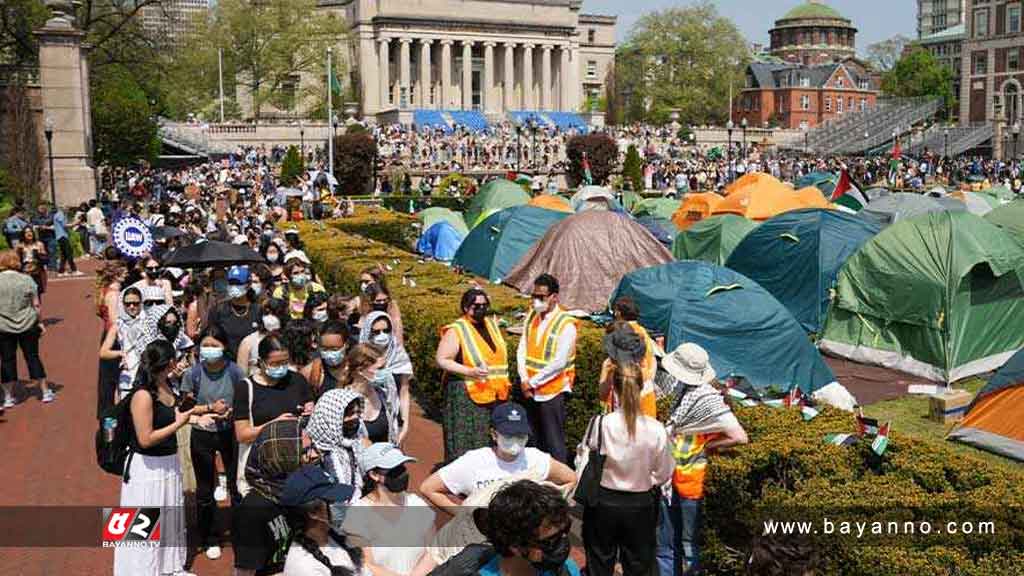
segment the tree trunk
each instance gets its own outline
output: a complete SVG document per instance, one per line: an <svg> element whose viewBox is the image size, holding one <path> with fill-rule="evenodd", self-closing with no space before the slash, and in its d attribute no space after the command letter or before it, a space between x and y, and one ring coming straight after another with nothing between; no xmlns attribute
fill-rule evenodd
<svg viewBox="0 0 1024 576"><path fill-rule="evenodd" d="M0 93L0 134L2 138L0 145L0 164L8 173L14 193L28 205L34 205L39 194L43 173L44 158L41 147L41 139L35 116L32 109L27 88L20 80L16 80Z"/></svg>

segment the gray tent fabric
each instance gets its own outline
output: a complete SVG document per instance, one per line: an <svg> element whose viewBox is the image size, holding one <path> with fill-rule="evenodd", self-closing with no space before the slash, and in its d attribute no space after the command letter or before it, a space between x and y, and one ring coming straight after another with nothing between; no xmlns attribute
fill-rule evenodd
<svg viewBox="0 0 1024 576"><path fill-rule="evenodd" d="M552 274L560 282L560 301L567 309L580 309L590 312L602 312L608 308L608 299L624 275L637 269L664 264L673 261L671 253L641 225L628 216L608 211L585 211L569 217L552 227L530 250L506 276L505 283L524 293L528 293L537 277L544 273Z"/></svg>
<svg viewBox="0 0 1024 576"><path fill-rule="evenodd" d="M965 211L966 207L962 202L952 199L942 199L911 193L892 193L869 202L858 214L861 218L868 218L885 226L889 225L901 220L932 212L953 211Z"/></svg>

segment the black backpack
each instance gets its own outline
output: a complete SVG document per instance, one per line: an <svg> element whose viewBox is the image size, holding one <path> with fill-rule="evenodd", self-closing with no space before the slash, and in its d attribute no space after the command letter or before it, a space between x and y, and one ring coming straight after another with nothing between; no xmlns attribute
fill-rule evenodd
<svg viewBox="0 0 1024 576"><path fill-rule="evenodd" d="M132 392L114 406L106 410L102 415L99 426L95 436L95 445L97 460L99 467L110 474L122 477L124 482L128 482L129 478L128 469L133 452L131 439L134 432L134 427L130 410L130 405L134 392ZM108 440L106 436L103 424L108 418L112 418L116 423L112 439Z"/></svg>

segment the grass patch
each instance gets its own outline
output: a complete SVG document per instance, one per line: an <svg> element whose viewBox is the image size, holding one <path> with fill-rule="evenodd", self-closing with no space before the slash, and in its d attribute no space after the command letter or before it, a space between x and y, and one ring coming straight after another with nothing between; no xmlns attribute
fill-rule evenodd
<svg viewBox="0 0 1024 576"><path fill-rule="evenodd" d="M928 419L929 405L929 397L916 395L880 402L864 407L865 415L882 421L892 421L893 429L908 435L925 440L943 441L956 451L978 457L1012 472L1021 472L1022 467L1020 463L1010 459L978 449L972 446L958 442L945 442L944 437L954 426L939 423ZM975 395L987 382L980 378L972 378L955 386Z"/></svg>

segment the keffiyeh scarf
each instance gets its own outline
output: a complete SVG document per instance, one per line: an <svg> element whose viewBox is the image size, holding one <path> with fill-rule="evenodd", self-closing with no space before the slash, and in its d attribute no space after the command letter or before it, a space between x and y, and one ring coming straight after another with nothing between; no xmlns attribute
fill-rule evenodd
<svg viewBox="0 0 1024 576"><path fill-rule="evenodd" d="M245 476L252 489L268 500L278 503L286 481L289 475L301 467L302 446L300 425L297 419L271 422L264 427L253 444L245 466Z"/></svg>
<svg viewBox="0 0 1024 576"><path fill-rule="evenodd" d="M386 313L378 311L372 311L364 318L359 337L359 343L372 343L372 326L377 319L387 318L392 329L385 353L385 364L384 369L394 374L414 374L410 358L404 347L398 346L395 340L393 329L394 323Z"/></svg>
<svg viewBox="0 0 1024 576"><path fill-rule="evenodd" d="M362 440L368 435L365 426L361 421L359 431L354 438L345 438L342 431L345 412L352 402L358 400L365 402L361 394L346 388L329 390L317 401L314 411L306 428L307 433L318 450L324 454L324 459L327 470L337 482L351 485L356 489L353 499L358 498L361 494L363 474L358 465L358 459L363 449Z"/></svg>

